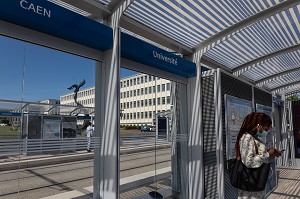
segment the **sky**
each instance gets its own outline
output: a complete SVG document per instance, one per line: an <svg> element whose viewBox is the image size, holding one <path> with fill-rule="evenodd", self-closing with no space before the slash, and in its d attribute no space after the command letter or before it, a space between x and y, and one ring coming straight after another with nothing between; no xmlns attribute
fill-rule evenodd
<svg viewBox="0 0 300 199"><path fill-rule="evenodd" d="M92 87L95 85L95 61L59 51L36 45L25 42L2 36L0 36L0 46L1 50L0 57L0 99L8 100L25 101L34 102L47 99L59 99L61 95L73 92L72 90L68 90L67 88L74 84L78 84L85 79L86 83L81 89ZM121 78L136 74L136 72L124 69L120 70Z"/></svg>

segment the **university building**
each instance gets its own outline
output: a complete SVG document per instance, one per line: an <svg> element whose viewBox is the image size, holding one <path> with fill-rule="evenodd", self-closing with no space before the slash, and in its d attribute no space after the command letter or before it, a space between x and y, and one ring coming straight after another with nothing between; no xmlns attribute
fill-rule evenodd
<svg viewBox="0 0 300 199"><path fill-rule="evenodd" d="M120 82L120 125L136 125L147 124L154 125L156 115L161 112L170 111L171 107L171 82L168 80L143 74L137 74L121 79ZM77 97L77 101L84 106L90 107L94 107L95 91L95 87L84 89L78 92ZM74 101L74 93L69 93L60 97L60 101L62 105L76 105Z"/></svg>

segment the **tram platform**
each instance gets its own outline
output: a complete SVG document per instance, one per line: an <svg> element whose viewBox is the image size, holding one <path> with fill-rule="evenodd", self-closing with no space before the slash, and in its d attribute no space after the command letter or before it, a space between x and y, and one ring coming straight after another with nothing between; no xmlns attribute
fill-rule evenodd
<svg viewBox="0 0 300 199"><path fill-rule="evenodd" d="M300 199L300 169L294 168L290 168L280 167L279 169L278 167L279 178L278 185L276 189L266 198L268 199Z"/></svg>
<svg viewBox="0 0 300 199"><path fill-rule="evenodd" d="M280 167L282 168L278 168L279 177L278 180L278 184L277 188L265 199L300 199L300 169L292 168ZM45 199L63 198L64 199L91 199L92 197L92 187L87 187L80 190L76 190L44 198ZM122 197L122 192L121 194L121 198L126 198L127 198L128 194L123 194L124 197ZM140 189L142 188L138 188L136 189Z"/></svg>

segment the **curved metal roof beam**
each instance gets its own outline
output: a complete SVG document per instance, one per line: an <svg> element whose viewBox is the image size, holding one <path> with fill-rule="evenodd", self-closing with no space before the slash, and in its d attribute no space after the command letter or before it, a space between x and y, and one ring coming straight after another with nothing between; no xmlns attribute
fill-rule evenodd
<svg viewBox="0 0 300 199"><path fill-rule="evenodd" d="M280 86L279 86L275 88L271 89L271 91L277 93L285 89L295 85L299 84L300 82L298 79L297 81L293 82Z"/></svg>
<svg viewBox="0 0 300 199"><path fill-rule="evenodd" d="M286 75L287 74L289 74L300 70L300 65L295 68L290 69L283 72L281 72L277 74L272 75L262 79L255 82L256 86L259 86L260 87L272 81L280 78Z"/></svg>
<svg viewBox="0 0 300 199"><path fill-rule="evenodd" d="M265 19L283 11L295 6L299 4L299 0L288 0L269 8L256 14L233 25L228 28L223 30L200 43L192 49L196 50L194 51L199 51L204 48L205 52L209 51L212 48L236 34L241 31L248 26L249 26L261 20Z"/></svg>
<svg viewBox="0 0 300 199"><path fill-rule="evenodd" d="M237 67L233 69L233 74L236 76L238 76L247 71L257 66L258 65L263 63L269 60L270 59L280 55L289 53L300 49L300 44L299 44L283 49L277 51L261 57L257 59L251 61Z"/></svg>

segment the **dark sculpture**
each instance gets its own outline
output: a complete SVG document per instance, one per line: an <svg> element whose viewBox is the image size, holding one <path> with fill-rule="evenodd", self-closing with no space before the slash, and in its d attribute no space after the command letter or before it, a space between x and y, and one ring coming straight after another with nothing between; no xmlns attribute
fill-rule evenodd
<svg viewBox="0 0 300 199"><path fill-rule="evenodd" d="M86 83L85 78L82 82L77 85L78 84L74 84L70 87L66 89L68 89L71 90L75 88L74 93L75 93L74 98L75 103L78 105L77 98L77 94L79 90L85 83L85 81Z"/></svg>
<svg viewBox="0 0 300 199"><path fill-rule="evenodd" d="M82 110L85 116L89 116L89 113L88 112L81 103L77 102L77 93L78 93L80 88L86 83L85 78L82 82L77 85L78 84L74 84L68 88L66 88L70 90L74 89L74 94L75 92L74 99L75 102L79 108L74 110L80 110L80 111L76 113L76 117ZM88 125L89 120L84 120L84 122L81 128L77 128L77 130L82 131L86 129ZM73 111L69 114L71 115Z"/></svg>

